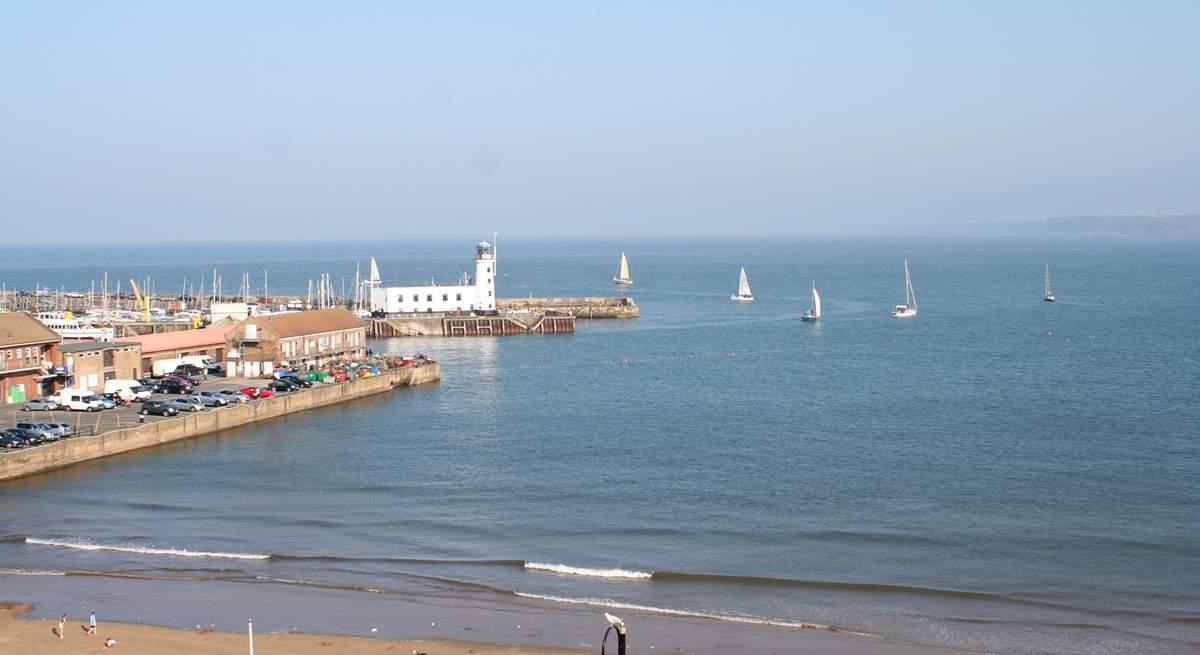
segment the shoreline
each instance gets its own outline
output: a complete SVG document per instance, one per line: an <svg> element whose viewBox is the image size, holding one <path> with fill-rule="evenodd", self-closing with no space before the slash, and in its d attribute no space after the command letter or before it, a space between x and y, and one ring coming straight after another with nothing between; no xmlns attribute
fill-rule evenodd
<svg viewBox="0 0 1200 655"><path fill-rule="evenodd" d="M418 652L458 655L503 653L539 655L598 652L605 628L604 611L618 614L628 625L631 652L697 653L720 652L760 655L791 653L812 655L962 655L973 651L837 631L727 622L718 619L593 606L564 605L516 596L503 599L490 592L460 592L453 595L414 593L366 598L362 593L271 584L211 583L156 579L152 581L84 576L20 576L21 585L5 584L18 576L0 576L0 613L0 650L9 645L16 652L102 652L100 641L87 650L54 650L60 641L49 632L62 612L72 617L64 644L86 643L80 625L91 611L96 611L102 637L116 637L123 652L228 654L245 652L246 617L253 617L257 653L329 653L334 646L356 645L352 652L403 654ZM171 643L187 644L181 651L148 646L144 651L129 647L144 634L160 635ZM212 648L214 634L226 635L235 649ZM271 651L263 644L284 638L288 647ZM14 603L29 609L17 618ZM11 634L22 641L4 642ZM610 636L609 647L615 651L615 642Z"/></svg>

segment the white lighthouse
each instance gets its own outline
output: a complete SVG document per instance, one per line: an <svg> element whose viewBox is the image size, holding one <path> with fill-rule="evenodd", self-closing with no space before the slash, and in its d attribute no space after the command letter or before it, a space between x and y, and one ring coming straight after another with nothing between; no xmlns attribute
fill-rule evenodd
<svg viewBox="0 0 1200 655"><path fill-rule="evenodd" d="M475 272L474 285L476 293L475 298L475 308L487 312L495 311L496 304L495 291L495 273L496 263L494 246L486 241L481 241L477 246L475 261Z"/></svg>
<svg viewBox="0 0 1200 655"><path fill-rule="evenodd" d="M496 309L495 275L496 271L496 254L494 244L483 241L478 244L476 249L474 278L452 286L445 286L437 284L418 286L388 287L369 285L371 311L389 314L476 313L494 313ZM376 276L377 267L372 265L372 279Z"/></svg>

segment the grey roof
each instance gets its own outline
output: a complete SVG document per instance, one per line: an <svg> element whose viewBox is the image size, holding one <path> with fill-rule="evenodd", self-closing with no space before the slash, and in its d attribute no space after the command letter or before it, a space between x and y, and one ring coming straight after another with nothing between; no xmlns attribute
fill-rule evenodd
<svg viewBox="0 0 1200 655"><path fill-rule="evenodd" d="M96 350L105 350L123 347L127 347L138 346L139 344L131 342L84 342L61 343L59 347L60 352L68 353L89 351Z"/></svg>

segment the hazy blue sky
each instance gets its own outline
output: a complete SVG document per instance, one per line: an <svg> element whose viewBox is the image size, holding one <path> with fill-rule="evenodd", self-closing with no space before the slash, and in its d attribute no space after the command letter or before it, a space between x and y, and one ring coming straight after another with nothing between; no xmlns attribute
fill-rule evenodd
<svg viewBox="0 0 1200 655"><path fill-rule="evenodd" d="M892 226L1042 218L1053 214L1200 211L1200 2L1063 2L748 3L656 2L314 3L5 3L0 12L0 212L7 242L20 224L45 238L123 238L106 226L131 227L157 237L290 238L404 236L623 234L743 234L861 232Z"/></svg>

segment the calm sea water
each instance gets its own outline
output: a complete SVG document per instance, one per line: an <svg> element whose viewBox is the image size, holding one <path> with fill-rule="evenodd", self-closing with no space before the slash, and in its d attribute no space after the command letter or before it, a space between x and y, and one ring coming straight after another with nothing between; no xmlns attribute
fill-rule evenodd
<svg viewBox="0 0 1200 655"><path fill-rule="evenodd" d="M984 651L1072 653L1191 652L1200 647L1200 291L1200 243L1116 242L747 240L500 243L501 295L608 294L619 250L629 253L641 320L581 322L574 336L379 341L378 350L424 351L444 363L442 383L0 486L0 596L19 596L26 572L91 571L139 576L311 582L351 590L452 595L464 589L628 607L635 606L774 622L834 624L873 634ZM227 280L268 267L278 292L299 292L318 270L353 277L354 261L376 254L387 277L449 279L470 266L472 243L207 246L176 257L153 256L119 274L156 277L162 290L220 265ZM90 249L61 253L56 262L10 261L0 275L9 284L84 287L107 267L114 276L136 253ZM902 257L909 258L921 310L914 321L891 320L886 310L904 298ZM825 298L825 317L816 326L799 322L813 277ZM745 264L757 299L745 306L727 300ZM1058 303L1041 301L1044 264L1052 264Z"/></svg>

